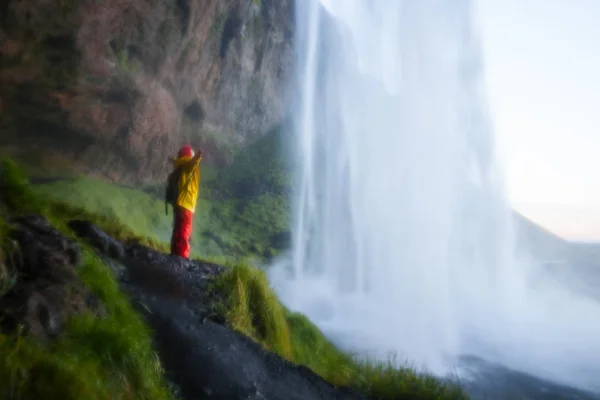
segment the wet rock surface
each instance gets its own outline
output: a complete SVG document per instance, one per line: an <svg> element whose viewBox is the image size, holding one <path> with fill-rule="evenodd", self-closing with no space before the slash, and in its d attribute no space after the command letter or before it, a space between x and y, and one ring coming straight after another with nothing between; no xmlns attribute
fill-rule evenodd
<svg viewBox="0 0 600 400"><path fill-rule="evenodd" d="M208 289L211 278L223 271L221 265L183 259L176 256L166 255L140 245L127 246L121 243L122 252L114 250L117 246L110 237L98 228L89 223L80 220L75 224L76 232L95 246L103 255L107 264L118 274L123 289L152 328L156 347L169 378L177 388L182 399L264 399L281 400L342 399L363 399L360 395L344 389L336 388L305 367L298 366L266 350L245 336L229 328L221 317L210 310L211 298Z"/></svg>
<svg viewBox="0 0 600 400"><path fill-rule="evenodd" d="M361 399L362 397L338 390L304 367L293 365L276 355L265 350L257 344L225 326L207 319L200 318L189 308L173 300L165 300L150 296L146 297L142 291L134 295L140 310L154 330L158 350L169 377L173 381L180 387L183 399L211 399Z"/></svg>
<svg viewBox="0 0 600 400"><path fill-rule="evenodd" d="M106 234L99 228L90 222L82 220L73 220L69 221L68 225L78 236L87 238L93 246L100 250L101 253L106 254L112 258L121 259L125 256L125 248L120 242Z"/></svg>
<svg viewBox="0 0 600 400"><path fill-rule="evenodd" d="M523 372L517 371L499 364L487 361L481 358L473 356L465 356L460 358L460 367L465 370L470 378L462 382L463 387L473 400L502 400L511 399L534 400L600 400L600 393L594 393L582 390L562 384L545 380Z"/></svg>
<svg viewBox="0 0 600 400"><path fill-rule="evenodd" d="M85 286L78 276L75 269L81 260L81 251L75 242L63 236L60 232L53 228L45 218L38 216L24 216L10 220L13 227L11 235L14 244L10 257L12 283L4 295L0 297L0 314L1 328L5 331L13 331L22 325L26 332L41 340L54 337L61 332L64 322L71 316L88 311L101 315L106 314L103 305Z"/></svg>

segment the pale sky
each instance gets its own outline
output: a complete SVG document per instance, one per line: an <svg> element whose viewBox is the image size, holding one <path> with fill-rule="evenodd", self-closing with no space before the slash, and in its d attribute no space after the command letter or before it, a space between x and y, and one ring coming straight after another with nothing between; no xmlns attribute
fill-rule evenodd
<svg viewBox="0 0 600 400"><path fill-rule="evenodd" d="M509 194L515 208L559 235L574 239L600 239L600 0L475 0L477 8L484 55L486 85L495 129L504 161Z"/></svg>
<svg viewBox="0 0 600 400"><path fill-rule="evenodd" d="M564 238L579 240L600 240L600 0L472 0L477 10L477 23L482 39L486 85L491 115L502 158L510 198L515 209ZM333 0L319 0L326 6Z"/></svg>

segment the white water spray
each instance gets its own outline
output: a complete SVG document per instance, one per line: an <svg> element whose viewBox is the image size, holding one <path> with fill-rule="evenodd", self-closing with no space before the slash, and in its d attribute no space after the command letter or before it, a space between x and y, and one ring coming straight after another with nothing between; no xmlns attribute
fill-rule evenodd
<svg viewBox="0 0 600 400"><path fill-rule="evenodd" d="M328 334L352 350L383 356L392 351L436 373L445 373L460 355L473 354L560 382L596 389L600 368L600 306L590 300L576 298L551 283L530 284L533 263L516 255L511 213L496 166L494 137L487 115L481 80L481 58L472 25L472 8L469 0L323 0L333 15L325 14L318 0L297 1L297 45L301 96L296 125L299 166L294 209L295 224L291 268L273 268L269 274L282 300L293 309L304 312Z"/></svg>

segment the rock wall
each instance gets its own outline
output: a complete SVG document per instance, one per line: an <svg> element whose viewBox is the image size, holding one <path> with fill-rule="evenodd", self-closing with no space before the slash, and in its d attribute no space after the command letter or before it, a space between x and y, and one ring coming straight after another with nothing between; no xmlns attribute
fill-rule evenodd
<svg viewBox="0 0 600 400"><path fill-rule="evenodd" d="M245 146L279 123L282 118L289 93L287 83L293 67L293 0L27 0L7 0L0 8L0 145L3 151L39 161L48 168L64 167L112 180L133 183L148 183L163 180L170 166L166 159L186 142L204 149L206 163L220 165L230 163L233 149Z"/></svg>

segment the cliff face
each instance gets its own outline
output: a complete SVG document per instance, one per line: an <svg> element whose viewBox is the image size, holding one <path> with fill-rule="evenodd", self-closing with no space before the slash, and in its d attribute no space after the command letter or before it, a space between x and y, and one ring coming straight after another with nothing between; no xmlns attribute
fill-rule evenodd
<svg viewBox="0 0 600 400"><path fill-rule="evenodd" d="M47 0L9 1L0 6L0 56L2 60L0 78L0 144L4 152L19 152L51 167L64 165L82 172L124 182L147 182L162 181L169 167L167 159L185 142L204 149L207 163L225 164L230 161L231 151L253 141L281 121L287 97L287 83L292 70L293 0L67 0L56 2Z"/></svg>

